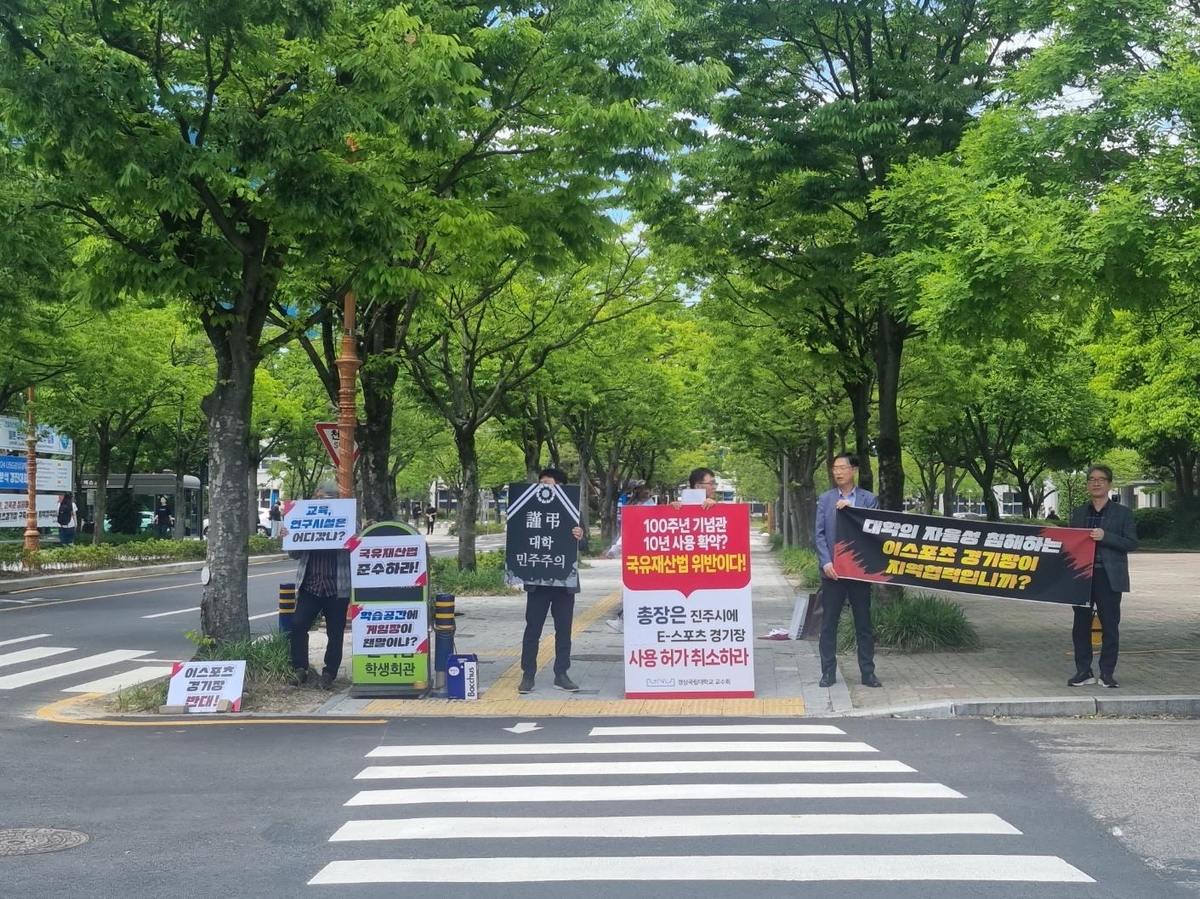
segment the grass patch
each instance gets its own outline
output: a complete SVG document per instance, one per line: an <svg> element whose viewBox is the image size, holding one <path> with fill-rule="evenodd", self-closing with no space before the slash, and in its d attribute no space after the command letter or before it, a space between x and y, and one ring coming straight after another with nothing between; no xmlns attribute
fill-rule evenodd
<svg viewBox="0 0 1200 899"><path fill-rule="evenodd" d="M187 637L198 646L191 662L245 660L247 664L243 693L243 704L256 693L263 690L284 685L291 678L290 649L290 638L281 632L274 631L265 636L237 641L224 642L202 637L196 632L188 632ZM146 712L155 711L166 702L169 678L161 678L118 691L114 700L116 709L123 712Z"/></svg>
<svg viewBox="0 0 1200 899"><path fill-rule="evenodd" d="M812 549L797 547L791 547L780 550L780 564L784 573L799 578L802 587L808 588L817 587L820 577L818 558L816 552Z"/></svg>
<svg viewBox="0 0 1200 899"><path fill-rule="evenodd" d="M872 613L876 642L876 646L908 653L975 650L981 647L979 634L967 619L960 605L945 597L904 591L896 600L882 604L872 599ZM851 652L856 646L852 616L847 608L839 622L838 637L839 652Z"/></svg>

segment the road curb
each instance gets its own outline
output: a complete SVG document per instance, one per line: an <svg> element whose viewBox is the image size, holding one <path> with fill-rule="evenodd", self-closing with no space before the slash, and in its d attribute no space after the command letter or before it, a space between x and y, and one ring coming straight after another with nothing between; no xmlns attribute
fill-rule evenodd
<svg viewBox="0 0 1200 899"><path fill-rule="evenodd" d="M1160 717L1200 718L1200 696L1181 695L1177 696L1129 696L1116 698L1087 696L1054 698L943 700L874 709L859 709L843 713L830 713L827 717L860 718L912 718L1025 717L1048 718L1075 717Z"/></svg>

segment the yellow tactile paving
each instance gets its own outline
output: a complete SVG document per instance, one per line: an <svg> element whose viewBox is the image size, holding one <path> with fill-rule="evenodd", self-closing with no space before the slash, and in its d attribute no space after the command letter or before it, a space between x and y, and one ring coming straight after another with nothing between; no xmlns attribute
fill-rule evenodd
<svg viewBox="0 0 1200 899"><path fill-rule="evenodd" d="M380 699L369 703L358 713L368 716L415 717L512 717L517 716L568 717L721 716L754 717L799 717L805 714L805 705L801 698L704 700L590 700L570 699L558 700L522 699L514 697L470 702L435 699L429 700L402 700Z"/></svg>

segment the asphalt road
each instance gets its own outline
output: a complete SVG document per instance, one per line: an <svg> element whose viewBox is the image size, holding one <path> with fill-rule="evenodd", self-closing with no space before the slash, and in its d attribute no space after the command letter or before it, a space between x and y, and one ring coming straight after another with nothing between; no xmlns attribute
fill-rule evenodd
<svg viewBox="0 0 1200 899"><path fill-rule="evenodd" d="M66 852L0 857L4 899L233 896L276 897L496 897L500 899L741 897L751 881L756 899L818 897L1171 899L1197 895L1177 883L1187 872L1150 865L1100 818L1061 759L1065 734L1098 754L1121 754L1153 742L1163 759L1139 780L1134 804L1162 817L1161 829L1195 833L1191 815L1164 802L1194 770L1196 723L1076 722L1011 726L984 721L806 720L836 729L830 734L612 732L595 728L796 725L798 721L646 719L547 719L525 733L507 731L518 722L481 719L401 719L385 725L249 725L131 728L60 725L0 717L5 774L0 780L0 828L52 827L82 830L90 841ZM782 764L825 765L883 763L876 771L771 770ZM833 870L850 880L807 883L769 878ZM895 792L888 799L844 795L857 790ZM954 873L949 882L928 879L941 869ZM999 869L1016 880L989 882Z"/></svg>
<svg viewBox="0 0 1200 899"><path fill-rule="evenodd" d="M85 690L81 688L102 684L101 693L117 689L116 680L147 679L168 672L172 662L192 658L195 648L185 634L198 629L202 589L197 571L178 573L156 573L98 582L38 587L0 595L0 712L22 712ZM251 563L248 579L248 606L252 632L259 635L277 627L279 584L294 581L295 563L289 559ZM480 550L503 546L503 536L489 536L476 541ZM435 556L455 555L455 546L446 544L431 547Z"/></svg>

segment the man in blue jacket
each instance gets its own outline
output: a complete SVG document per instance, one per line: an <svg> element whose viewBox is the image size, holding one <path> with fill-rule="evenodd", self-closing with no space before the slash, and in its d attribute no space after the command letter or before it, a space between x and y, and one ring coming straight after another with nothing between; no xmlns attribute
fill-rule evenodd
<svg viewBox="0 0 1200 899"><path fill-rule="evenodd" d="M821 494L817 502L815 540L821 573L820 593L824 617L819 643L822 670L821 687L827 688L836 683L836 650L838 622L845 603L849 599L855 626L859 665L863 686L882 687L874 672L874 637L870 606L870 585L866 582L840 579L832 564L835 542L837 510L847 506L872 509L879 508L877 496L857 485L858 461L856 455L840 454L833 458L831 472L836 487Z"/></svg>
<svg viewBox="0 0 1200 899"><path fill-rule="evenodd" d="M1086 483L1091 501L1074 509L1071 514L1070 527L1087 528L1096 545L1090 606L1075 606L1072 634L1077 672L1068 681L1069 687L1097 683L1092 668L1091 620L1093 607L1098 614L1102 629L1102 643L1099 661L1100 682L1107 688L1118 688L1114 675L1119 649L1119 626L1121 614L1121 593L1130 590L1128 553L1136 549L1138 544L1133 514L1128 508L1109 499L1113 474L1107 465L1093 465L1088 470Z"/></svg>

